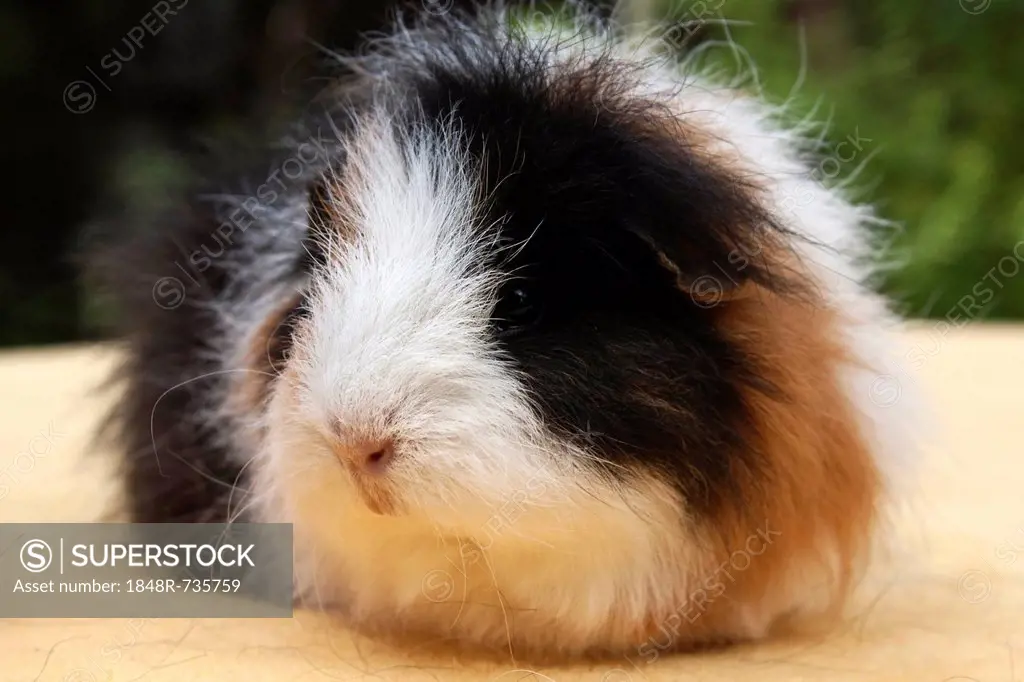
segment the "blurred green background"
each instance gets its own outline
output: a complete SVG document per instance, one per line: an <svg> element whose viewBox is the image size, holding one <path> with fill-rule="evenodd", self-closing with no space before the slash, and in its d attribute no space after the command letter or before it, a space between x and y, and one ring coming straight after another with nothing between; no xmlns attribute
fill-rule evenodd
<svg viewBox="0 0 1024 682"><path fill-rule="evenodd" d="M830 123L817 173L830 182L849 182L862 199L872 201L895 226L880 237L890 244L886 258L899 264L881 285L909 316L965 319L1024 319L1024 119L1024 0L636 0L616 10L633 20L649 15L668 21L671 32L733 74L757 72L757 82L771 100L788 103L795 118L812 111ZM308 74L318 54L310 41L350 50L360 33L381 27L393 4L379 0L172 0L161 4L179 8L127 55L126 35L161 3L105 0L82 0L51 7L41 4L0 7L0 119L6 134L1 148L9 178L0 237L0 346L74 341L102 337L102 313L79 282L75 260L82 226L99 216L138 221L183 181L189 159L209 140L267 126L287 116L287 103L319 85ZM76 80L94 84L95 100L87 108L67 91ZM117 47L122 67L114 77L101 66ZM420 0L434 11L468 0Z"/></svg>
<svg viewBox="0 0 1024 682"><path fill-rule="evenodd" d="M908 315L952 319L1024 319L1024 211L1024 85L1024 1L1009 0L706 0L709 7L719 6L725 17L743 22L728 31L756 65L764 90L778 101L786 101L805 63L806 77L794 104L797 113L811 111L816 104L819 118L832 120L824 159L817 170L827 179L839 172L840 182L867 161L850 185L876 204L884 217L899 223L885 238L893 245L888 255L899 264L883 285ZM842 140L861 139L863 152Z"/></svg>

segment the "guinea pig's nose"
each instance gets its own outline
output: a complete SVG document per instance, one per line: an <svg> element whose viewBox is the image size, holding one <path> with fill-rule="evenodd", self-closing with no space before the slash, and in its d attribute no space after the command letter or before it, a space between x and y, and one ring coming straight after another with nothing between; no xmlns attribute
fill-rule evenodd
<svg viewBox="0 0 1024 682"><path fill-rule="evenodd" d="M393 459L395 452L394 444L391 440L383 439L381 440L364 441L335 446L335 451L338 458L347 466L360 473L372 475L382 475Z"/></svg>

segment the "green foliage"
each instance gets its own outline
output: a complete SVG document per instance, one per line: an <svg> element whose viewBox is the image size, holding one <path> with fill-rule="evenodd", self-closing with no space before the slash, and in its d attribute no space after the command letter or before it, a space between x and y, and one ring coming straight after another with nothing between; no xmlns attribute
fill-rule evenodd
<svg viewBox="0 0 1024 682"><path fill-rule="evenodd" d="M869 190L861 197L877 204L883 216L900 224L889 236L900 265L883 284L909 314L935 317L1024 318L1024 115L1024 50L1019 33L1024 21L1024 3L1019 0L700 0L691 4L671 3L670 18L726 18L730 24L710 29L715 39L730 38L748 54L766 94L778 102L787 101L804 65L807 74L791 106L798 116L818 107L818 117L831 120L827 137L836 146L848 136L871 140L841 170L848 175L870 156L853 185ZM713 51L723 65L734 64L734 52L727 47ZM721 9L715 15L702 6Z"/></svg>
<svg viewBox="0 0 1024 682"><path fill-rule="evenodd" d="M1024 319L1024 46L1018 34L1024 23L1024 0L634 0L633 18L646 6L677 20L729 19L728 32L720 25L697 31L691 38L719 41L706 55L734 74L756 64L759 84L771 99L788 104L796 118L816 109L816 118L830 121L827 138L833 151L818 168L823 175L855 176L852 185L901 228L887 232L898 266L882 284L910 314L938 317ZM28 4L0 11L0 85L9 90L0 99L15 105L0 109L10 139L5 144L5 163L25 183L7 197L7 231L0 233L0 345L65 341L98 335L106 311L77 286L75 235L96 209L116 207L143 229L146 208L166 201L186 177L175 145L243 129L242 121L281 105L298 62L297 55L269 44L266 20L247 3L191 3L189 10L232 19L196 21L203 31L163 31L86 116L72 115L60 104L61 91L114 46L139 15L124 3L104 2L68 3L61 12ZM346 20L311 24L311 41L344 49L358 32L380 21L380 0L330 3ZM180 55L190 55L194 64L221 64L196 81ZM847 137L863 141L860 149L838 148ZM233 68L225 50L239 52L238 69ZM345 28L338 36L327 32L327 26ZM728 39L743 49L730 50Z"/></svg>

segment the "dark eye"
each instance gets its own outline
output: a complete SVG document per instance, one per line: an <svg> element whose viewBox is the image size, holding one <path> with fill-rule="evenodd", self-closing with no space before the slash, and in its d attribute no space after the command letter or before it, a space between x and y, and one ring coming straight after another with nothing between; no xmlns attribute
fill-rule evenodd
<svg viewBox="0 0 1024 682"><path fill-rule="evenodd" d="M523 280L516 280L510 282L503 287L499 294L499 299L492 316L493 321L498 330L500 336L504 337L517 335L533 327L539 322L542 311L541 301L534 283Z"/></svg>

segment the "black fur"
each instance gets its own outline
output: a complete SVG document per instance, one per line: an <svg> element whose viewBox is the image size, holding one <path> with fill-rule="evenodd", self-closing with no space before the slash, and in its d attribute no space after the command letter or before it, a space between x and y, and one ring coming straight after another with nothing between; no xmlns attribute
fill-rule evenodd
<svg viewBox="0 0 1024 682"><path fill-rule="evenodd" d="M176 388L179 384L220 369L212 356L211 335L219 324L216 316L207 306L225 290L229 276L217 262L207 270L182 272L176 265L189 265L189 254L207 244L219 221L201 205L184 204L188 208L168 213L165 228L151 227L152 232L104 249L92 266L121 318L119 329L127 349L117 388L124 391L111 423L119 446L125 453L125 482L132 519L141 522L223 522L226 496L240 469L229 460L222 436L196 416L209 406L212 392L224 382L216 375Z"/></svg>
<svg viewBox="0 0 1024 682"><path fill-rule="evenodd" d="M216 408L227 379L217 355L223 320L215 308L226 300L256 296L253 273L266 269L262 258L271 253L290 253L293 266L282 268L278 278L299 283L312 256L301 232L274 225L273 211L306 194L327 165L326 158L309 165L306 179L290 180L281 176L282 165L295 151L255 152L253 146L239 145L228 152L197 162L193 186L164 202L170 207L156 216L132 217L97 224L87 235L87 281L117 314L115 332L125 344L125 360L112 385L123 393L108 421L107 432L125 454L125 480L131 517L138 522L221 522L227 519L229 497L237 504L241 495L233 486L245 487L238 456L230 456L235 439L224 424L215 425L200 416ZM283 321L266 351L272 368L279 366L288 345L291 315ZM298 136L311 139L338 124L312 115L296 129ZM248 210L216 196L235 191L239 199L255 197L263 186L269 187L256 208Z"/></svg>
<svg viewBox="0 0 1024 682"><path fill-rule="evenodd" d="M764 262L762 242L779 237L782 230L756 201L754 190L688 145L683 126L656 104L631 97L626 91L632 75L628 67L609 61L551 75L533 52L462 40L440 32L437 63L409 78L416 98L408 124L445 127L453 117L467 133L466 143L484 168L484 192L490 199L488 224L501 219L504 241L517 256L502 265L518 277L504 289L495 314L497 343L518 364L549 427L589 447L609 463L608 474L622 476L622 463L656 468L675 481L695 511L708 513L737 494L730 474L737 466L757 470L760 460L749 444L749 418L739 392L744 385L775 393L760 377L757 359L744 354L717 331L716 319L724 309L699 305L684 288L701 277L712 276L724 291L750 280L779 291L796 291L795 285ZM511 309L529 324L503 320ZM530 297L529 310L523 311L523 295Z"/></svg>
<svg viewBox="0 0 1024 682"><path fill-rule="evenodd" d="M500 264L521 279L506 289L495 313L495 344L523 370L538 408L551 428L589 447L608 463L608 474L622 476L622 464L653 467L672 477L695 510L710 513L735 496L730 473L736 466L758 469L759 456L740 438L749 421L739 390L745 385L772 392L759 378L758 360L741 352L717 331L716 319L729 303L710 308L698 304L685 289L704 276L714 276L725 288L750 280L784 292L793 284L764 264L761 245L781 232L745 182L717 166L688 140L684 121L676 121L660 106L630 96L631 67L608 60L563 71L552 81L539 50L502 46L484 21L467 37L467 27L443 22L426 30L432 41L422 55L395 56L387 71L395 118L406 126L444 126L454 116L467 133L465 143L482 164L490 218L503 221L503 239L515 257ZM208 306L226 296L240 296L238 272L261 267L257 236L275 228L262 214L199 273L187 267L191 255L208 247L225 215L203 202L172 212L166 224L109 252L98 262L122 315L129 354L123 376L128 387L117 418L127 458L127 483L136 521L224 520L230 487L240 480L239 456L229 457L230 436L195 418L215 401L224 377L213 376L176 388L179 384L216 369L211 344L219 320ZM297 281L323 255L299 232L282 235L273 248L293 251L295 265L280 275ZM308 197L314 229L326 221L321 180L314 175L304 184L287 188L290 195ZM170 311L154 303L154 283L175 276L185 286L183 303ZM345 111L333 110L332 126L342 129L370 99L357 80L345 87L353 97ZM279 360L286 350L289 324L283 324L272 347ZM304 124L305 131L325 124L314 118ZM328 162L343 174L342 159L333 158ZM265 178L256 172L250 188Z"/></svg>

